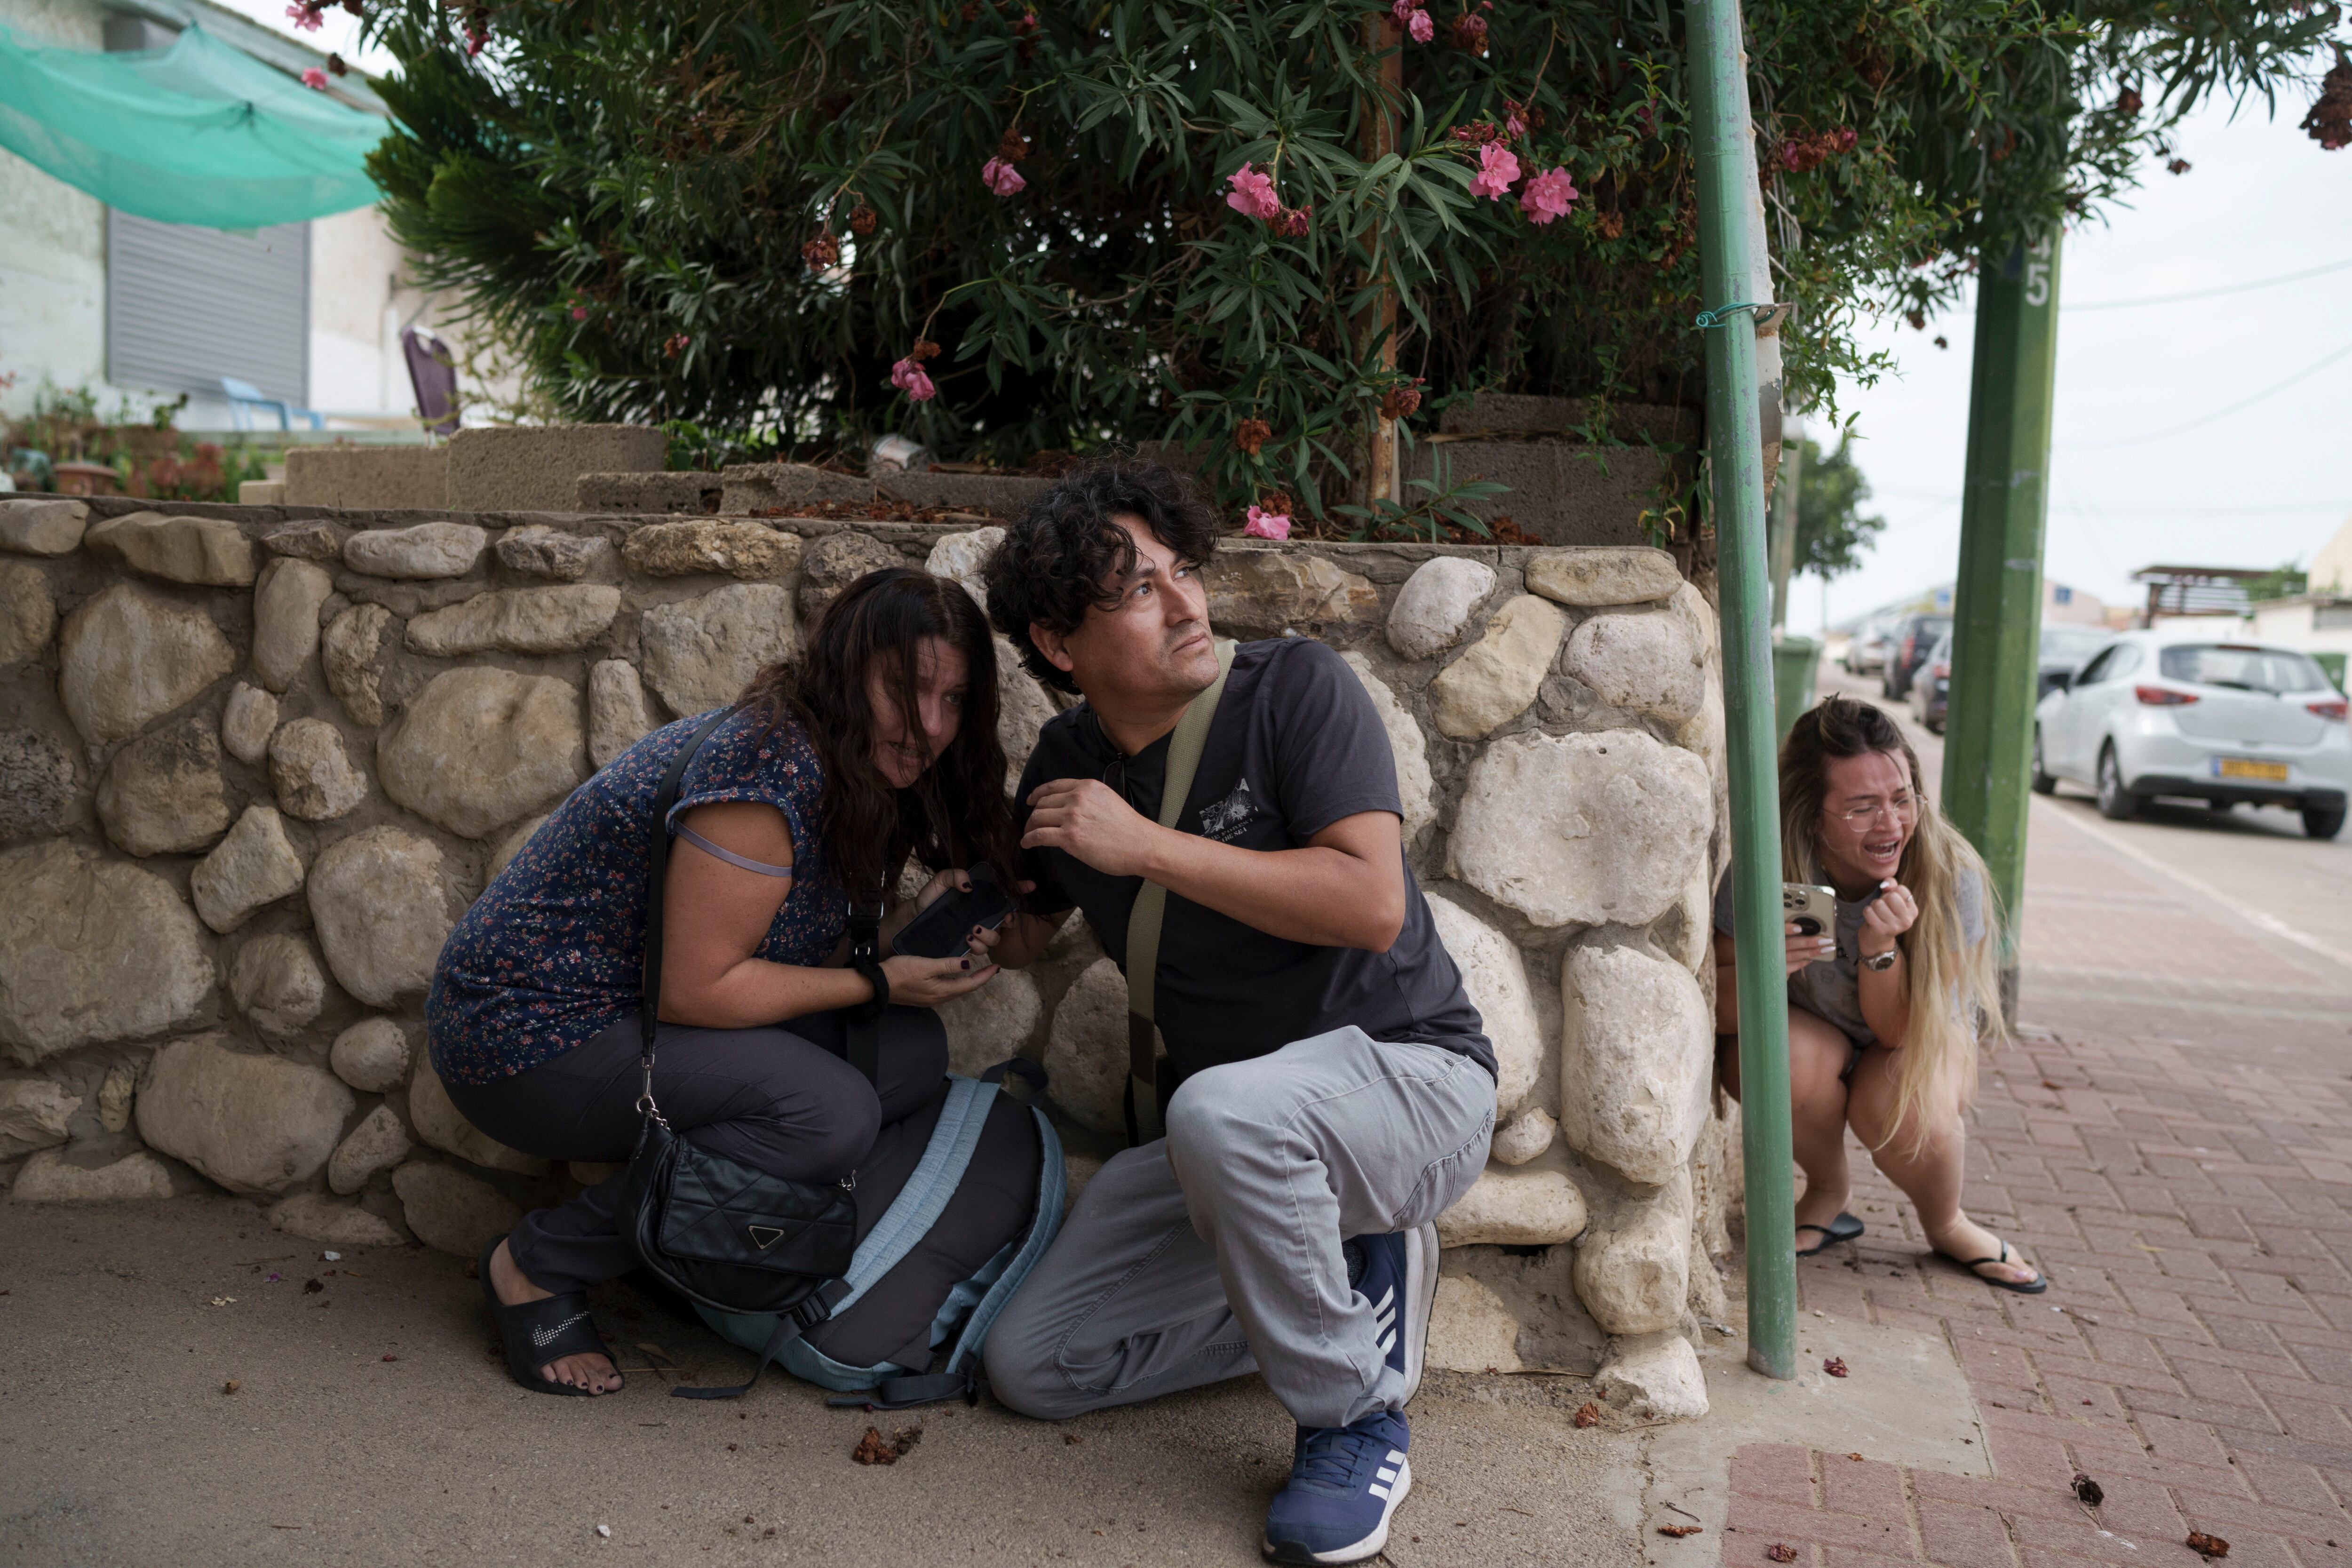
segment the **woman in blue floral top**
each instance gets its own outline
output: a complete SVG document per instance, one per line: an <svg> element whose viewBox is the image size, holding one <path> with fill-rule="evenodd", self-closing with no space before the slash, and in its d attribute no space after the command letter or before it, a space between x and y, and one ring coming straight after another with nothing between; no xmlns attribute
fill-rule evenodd
<svg viewBox="0 0 2352 1568"><path fill-rule="evenodd" d="M883 1128L936 1095L947 1067L944 1032L931 1008L994 977L982 936L964 958L887 957L878 1089L845 1060L845 1013L876 999L870 978L845 965L850 900L875 905L909 853L938 872L918 896L883 919L883 949L919 908L969 879L956 868L988 863L1003 887L1018 886L997 721L995 655L984 616L958 584L919 571L888 568L856 581L825 609L798 661L763 670L688 762L671 814L656 1097L672 1126L691 1142L782 1178L835 1181L857 1168ZM664 772L700 721L688 717L649 734L570 795L469 910L441 952L426 1011L433 1063L461 1114L499 1142L553 1161L625 1162L639 1133L641 978L653 811ZM517 1382L543 1393L603 1394L621 1385L580 1293L635 1266L615 1223L620 1177L527 1216L485 1256L484 1274Z"/></svg>

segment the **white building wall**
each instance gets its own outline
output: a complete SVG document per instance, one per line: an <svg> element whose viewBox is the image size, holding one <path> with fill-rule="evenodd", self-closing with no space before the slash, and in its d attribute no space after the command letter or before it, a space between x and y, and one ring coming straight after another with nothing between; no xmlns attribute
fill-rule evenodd
<svg viewBox="0 0 2352 1568"><path fill-rule="evenodd" d="M0 375L14 374L14 384L0 389L0 412L26 412L46 384L58 389L90 388L108 416L126 398L141 417L157 398L149 389L118 386L106 380L106 209L100 202L0 149ZM425 295L402 286L406 258L372 207L316 219L311 226L310 400L335 426L413 427L414 401L397 333L425 305ZM0 0L0 22L41 41L95 51L103 48L106 8L93 0ZM198 396L178 416L183 430L221 430L232 426L226 401Z"/></svg>

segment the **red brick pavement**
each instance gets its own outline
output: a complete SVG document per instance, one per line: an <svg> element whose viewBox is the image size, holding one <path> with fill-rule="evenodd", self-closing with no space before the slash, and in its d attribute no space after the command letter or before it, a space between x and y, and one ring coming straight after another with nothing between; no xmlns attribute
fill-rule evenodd
<svg viewBox="0 0 2352 1568"><path fill-rule="evenodd" d="M1963 1364L1990 1436L1995 1479L1961 1478L1786 1446L1749 1445L1734 1458L1726 1564L1753 1568L1775 1542L1794 1547L1802 1568L1867 1568L1926 1563L1961 1568L2202 1568L2183 1541L2192 1528L2229 1541L2229 1568L2352 1568L2352 976L2231 921L2067 821L2084 804L2038 802L2029 860L2021 1039L1988 1060L1971 1129L1967 1206L2050 1270L2053 1289L2038 1298L1995 1291L1927 1254L1914 1215L1856 1151L1856 1211L1871 1226L1866 1238L1800 1265L1805 1307L1941 1334ZM2078 1504L2068 1484L2079 1469L2105 1488L2096 1513Z"/></svg>

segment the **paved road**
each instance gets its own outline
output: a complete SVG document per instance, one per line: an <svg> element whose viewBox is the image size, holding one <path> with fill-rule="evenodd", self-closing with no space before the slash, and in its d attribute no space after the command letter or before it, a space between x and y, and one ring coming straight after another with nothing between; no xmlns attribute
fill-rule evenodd
<svg viewBox="0 0 2352 1568"><path fill-rule="evenodd" d="M1739 1449L1724 1562L1759 1566L1779 1542L1804 1567L2204 1568L2184 1542L2192 1529L2229 1542L2228 1568L2352 1568L2352 989L2345 846L2313 844L2250 812L2221 822L2161 809L2144 824L2106 824L2080 798L2035 801L2029 832L2019 1039L1989 1058L1970 1129L1968 1207L2048 1268L2053 1289L2039 1298L1997 1292L1928 1258L1907 1204L1874 1173L1858 1183L1853 1206L1871 1234L1799 1267L1806 1308L1937 1333L1956 1349L1987 1428L1998 1475L1984 1480L1783 1443ZM2103 1507L2085 1509L2068 1484L2079 1470L2102 1484Z"/></svg>

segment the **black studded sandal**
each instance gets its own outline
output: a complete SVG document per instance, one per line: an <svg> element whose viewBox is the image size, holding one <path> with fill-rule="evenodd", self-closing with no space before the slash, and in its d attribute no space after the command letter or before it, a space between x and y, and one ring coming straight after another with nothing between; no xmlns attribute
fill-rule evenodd
<svg viewBox="0 0 2352 1568"><path fill-rule="evenodd" d="M1996 1237L2000 1242L1997 1255L1964 1260L1938 1249L1938 1254L1956 1263L1982 1282L1999 1289L2023 1295L2039 1295L2048 1289L2048 1278L2040 1266L2013 1254L2006 1240ZM1977 1272L1981 1266L2014 1264L2034 1269L2035 1278L2028 1281L2016 1281Z"/></svg>
<svg viewBox="0 0 2352 1568"><path fill-rule="evenodd" d="M492 1238L478 1258L478 1271L488 1308L499 1334L511 1380L532 1392L561 1396L594 1397L591 1390L542 1377L541 1368L565 1356L593 1353L614 1360L611 1351L595 1330L585 1294L577 1291L511 1306L499 1300L491 1273L491 1258L505 1237Z"/></svg>

